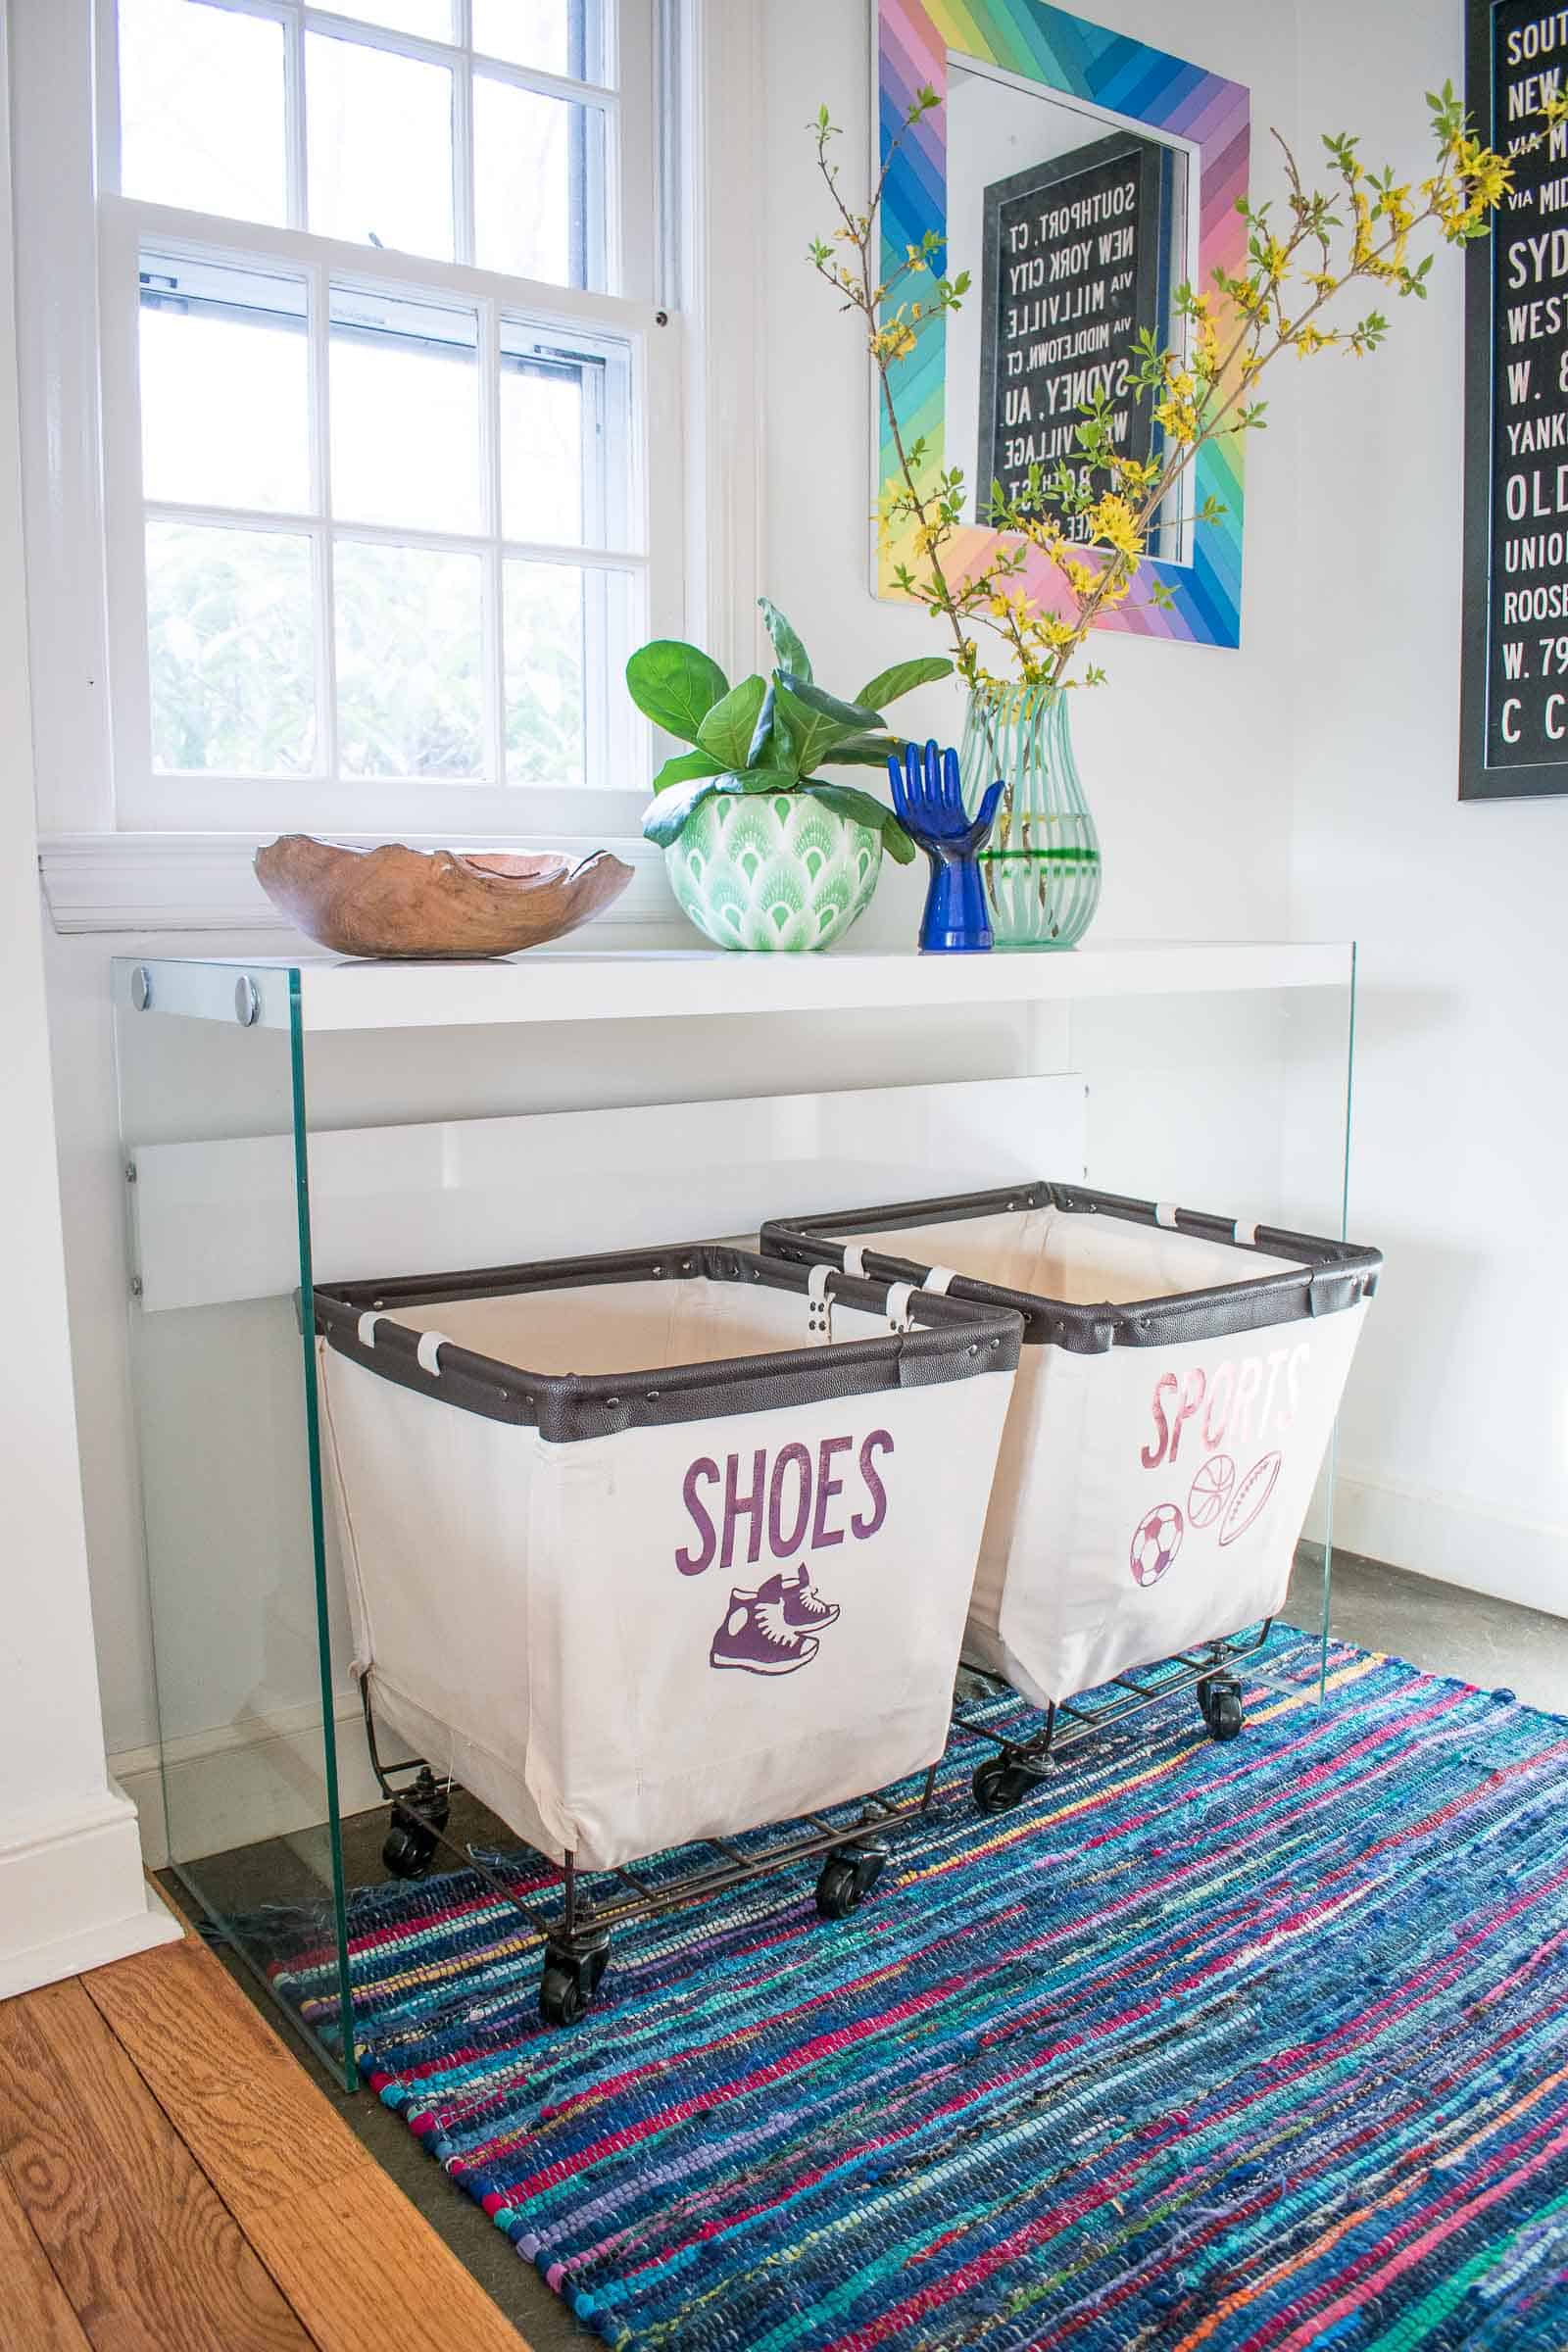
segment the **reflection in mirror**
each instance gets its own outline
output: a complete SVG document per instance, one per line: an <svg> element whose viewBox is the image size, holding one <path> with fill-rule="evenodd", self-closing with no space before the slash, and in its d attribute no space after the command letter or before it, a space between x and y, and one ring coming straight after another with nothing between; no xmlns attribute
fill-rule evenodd
<svg viewBox="0 0 1568 2352"><path fill-rule="evenodd" d="M1129 458L1159 458L1161 438L1149 402L1127 386L1135 346L1146 328L1161 346L1179 346L1182 323L1173 311L1173 291L1198 274L1189 248L1189 146L994 68L950 54L947 103L949 274L969 271L972 290L947 323L946 456L966 474L965 519L985 525L993 482L1021 495L1037 462L1048 475L1074 457L1081 405L1102 392L1110 400L1116 443ZM1167 514L1149 550L1168 560L1190 561L1178 515Z"/></svg>

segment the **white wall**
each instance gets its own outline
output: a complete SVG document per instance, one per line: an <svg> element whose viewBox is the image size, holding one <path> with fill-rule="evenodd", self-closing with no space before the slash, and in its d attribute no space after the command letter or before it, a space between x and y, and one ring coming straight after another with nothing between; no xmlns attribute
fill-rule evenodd
<svg viewBox="0 0 1568 2352"><path fill-rule="evenodd" d="M11 1338L0 1364L6 1507L0 1557L0 1714L11 1761L0 1788L0 1998L176 1935L169 1917L149 1907L130 1808L105 1776L64 1298L65 1279L37 891L20 499L16 359L11 274L4 24L0 21L0 739L8 756L0 795L0 1072L4 1072L0 1217L10 1245L7 1301Z"/></svg>
<svg viewBox="0 0 1568 2352"><path fill-rule="evenodd" d="M1111 683L1080 698L1074 715L1080 766L1102 834L1106 881L1101 928L1103 937L1284 937L1290 810L1289 744L1280 705L1294 678L1295 477L1287 402L1249 472L1244 643L1240 653L1102 635L1095 648ZM864 349L803 255L808 236L827 232L831 208L805 126L824 99L845 132L838 149L847 190L864 183L868 141L869 11L857 0L767 0L767 97L765 305L767 570L770 591L815 649L854 645L871 652L870 668L921 650L948 651L935 624L918 612L869 600L869 411ZM1266 126L1296 120L1294 14L1286 0L1096 0L1090 13L1102 22L1250 85L1255 168L1268 173ZM958 690L948 687L906 706L916 722L956 742L961 722ZM868 920L907 937L904 906L884 890ZM831 685L837 671L824 651L818 663Z"/></svg>
<svg viewBox="0 0 1568 2352"><path fill-rule="evenodd" d="M1329 363L1276 389L1272 426L1250 457L1244 641L1239 653L1103 637L1110 685L1075 707L1079 756L1105 845L1104 937L1362 936L1365 951L1354 1226L1395 1257L1349 1403L1346 1533L1383 1556L1562 1602L1557 1564L1564 1511L1548 1463L1561 1454L1561 1384L1550 1335L1528 1336L1542 1248L1557 1218L1545 1113L1519 1110L1552 1090L1547 1009L1558 978L1548 891L1555 807L1459 809L1452 801L1458 548L1458 285L1450 270L1431 305L1399 315L1389 352L1354 379ZM1194 1138L1211 1111L1224 1188L1198 1204L1248 1212L1273 1182L1260 1159L1243 1196L1242 1053L1267 1087L1251 1102L1252 1148L1268 1157L1279 1104L1275 1038L1253 1021L1228 1037L1223 1007L1194 1004L1042 1038L1016 1016L931 1024L913 1014L840 1026L724 1021L628 1038L537 1035L513 1065L427 1041L390 1058L324 1057L318 1070L317 1115L346 1121L992 1074L1067 1062L1102 1079L1091 1131L1113 1163L1096 1172L1133 1186L1151 1150L1148 1100ZM802 628L826 683L850 688L886 662L941 643L932 623L868 595L869 429L864 353L803 254L825 210L805 124L824 96L845 127L841 158L851 188L865 169L869 44L861 0L764 0L765 238L760 267L767 588ZM143 946L237 954L242 939L96 937L50 942L50 983L78 1411L109 1745L142 1767L155 1725L124 1342L123 1189L115 1128L106 993L108 956ZM1396 153L1415 154L1420 89L1456 68L1446 0L1422 0L1423 50L1398 7L1303 12L1303 101L1298 117L1296 17L1286 0L1188 0L1177 24L1161 0L1094 0L1097 16L1251 85L1256 178L1268 179L1267 126L1357 122L1377 133L1369 92L1411 92L1412 109L1386 102ZM918 869L887 879L857 944L903 944L912 936L923 876ZM1323 1214L1333 1175L1314 1117L1307 1158L1292 1152L1291 1185ZM913 725L955 738L961 718L956 689L935 688L909 707ZM1407 1488L1453 1498L1448 1512L1408 1500ZM1368 514L1413 517L1377 533L1355 526ZM1332 1040L1313 1058L1332 1094ZM1365 448L1355 391L1375 404Z"/></svg>
<svg viewBox="0 0 1568 2352"><path fill-rule="evenodd" d="M1303 368L1302 442L1296 502L1298 675L1291 916L1298 934L1358 938L1362 966L1352 1192L1355 1232L1386 1247L1390 1264L1343 1428L1339 1537L1358 1549L1544 1608L1568 1612L1568 1376L1562 1332L1568 1106L1562 1043L1568 954L1561 880L1568 854L1568 799L1459 805L1456 797L1462 475L1462 265L1447 252L1433 267L1431 300L1394 305L1392 337L1374 362ZM1318 0L1300 15L1302 130L1360 130L1367 160L1417 179L1427 142L1422 92L1463 78L1461 13L1449 0Z"/></svg>

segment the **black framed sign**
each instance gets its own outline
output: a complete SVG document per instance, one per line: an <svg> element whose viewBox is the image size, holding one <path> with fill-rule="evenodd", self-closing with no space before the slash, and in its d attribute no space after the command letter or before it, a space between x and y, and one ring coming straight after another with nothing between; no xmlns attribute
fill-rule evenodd
<svg viewBox="0 0 1568 2352"><path fill-rule="evenodd" d="M982 514L994 481L1014 496L1024 489L1032 463L1051 470L1073 455L1080 406L1102 389L1115 402L1124 391L1138 334L1144 327L1157 332L1162 315L1161 274L1168 149L1119 132L987 185L984 204L979 450L976 479ZM1117 407L1116 429L1122 454L1143 461L1151 454L1150 403L1128 400Z"/></svg>
<svg viewBox="0 0 1568 2352"><path fill-rule="evenodd" d="M1568 10L1542 0L1467 0L1466 108L1484 142L1512 157L1514 180L1488 237L1471 243L1466 254L1465 467L1460 799L1496 799L1568 793L1568 124L1546 129L1541 111L1544 95L1568 69Z"/></svg>

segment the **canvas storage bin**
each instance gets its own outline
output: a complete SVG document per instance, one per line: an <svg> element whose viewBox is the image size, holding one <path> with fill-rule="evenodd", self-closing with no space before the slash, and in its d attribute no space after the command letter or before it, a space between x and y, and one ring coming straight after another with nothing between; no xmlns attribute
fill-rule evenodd
<svg viewBox="0 0 1568 2352"><path fill-rule="evenodd" d="M604 1869L697 1838L728 1835L867 1793L934 1761L943 1748L983 1521L1021 1343L1017 1314L791 1266L728 1248L698 1246L315 1291L324 1456L341 1539L357 1655L380 1717L547 1856Z"/></svg>
<svg viewBox="0 0 1568 2352"><path fill-rule="evenodd" d="M1275 1614L1284 1600L1294 1553L1382 1257L1376 1251L1044 1181L992 1193L772 1222L763 1228L763 1251L929 1285L954 1298L1014 1307L1025 1317L1025 1341L982 1544L963 1653L1043 1706Z"/></svg>

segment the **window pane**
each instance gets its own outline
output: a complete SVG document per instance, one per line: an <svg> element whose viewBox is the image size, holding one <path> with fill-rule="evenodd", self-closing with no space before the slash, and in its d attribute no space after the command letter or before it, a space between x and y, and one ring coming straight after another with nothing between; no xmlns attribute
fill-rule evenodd
<svg viewBox="0 0 1568 2352"><path fill-rule="evenodd" d="M311 542L304 534L234 529L153 519L147 525L148 616L154 767L160 771L192 770L238 774L290 775L310 770L315 753L314 650Z"/></svg>
<svg viewBox="0 0 1568 2352"><path fill-rule="evenodd" d="M506 656L506 772L508 784L581 784L585 773L584 706L585 621L584 572L578 567L510 560L504 565L504 629Z"/></svg>
<svg viewBox="0 0 1568 2352"><path fill-rule="evenodd" d="M415 530L477 533L483 524L480 479L476 314L335 287L331 295L330 374L332 507L337 516Z"/></svg>
<svg viewBox="0 0 1568 2352"><path fill-rule="evenodd" d="M482 640L480 560L478 556L339 541L334 549L340 765L347 775L473 778L482 772Z"/></svg>
<svg viewBox="0 0 1568 2352"><path fill-rule="evenodd" d="M199 0L119 0L122 189L135 198L280 224L286 213L283 34L278 23L199 4Z"/></svg>
<svg viewBox="0 0 1568 2352"><path fill-rule="evenodd" d="M301 513L311 507L306 281L143 252L140 274L140 381L145 494L150 500Z"/></svg>
<svg viewBox="0 0 1568 2352"><path fill-rule="evenodd" d="M321 34L308 33L305 40L310 228L318 233L437 258L452 258L452 75L450 70Z"/></svg>
<svg viewBox="0 0 1568 2352"><path fill-rule="evenodd" d="M580 80L605 82L603 26L604 13L600 0L472 0L472 35L475 51L504 61Z"/></svg>
<svg viewBox="0 0 1568 2352"><path fill-rule="evenodd" d="M396 30L428 38L446 41L455 38L454 0L348 0L348 4L336 6L335 13L362 20Z"/></svg>
<svg viewBox="0 0 1568 2352"><path fill-rule="evenodd" d="M602 290L604 285L604 127L602 110L551 98L476 74L473 87L476 259L482 268L547 282Z"/></svg>
<svg viewBox="0 0 1568 2352"><path fill-rule="evenodd" d="M503 360L500 385L503 530L507 539L582 545L603 543L587 526L583 477L584 403L593 394L585 389L581 369Z"/></svg>

